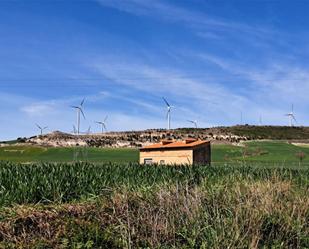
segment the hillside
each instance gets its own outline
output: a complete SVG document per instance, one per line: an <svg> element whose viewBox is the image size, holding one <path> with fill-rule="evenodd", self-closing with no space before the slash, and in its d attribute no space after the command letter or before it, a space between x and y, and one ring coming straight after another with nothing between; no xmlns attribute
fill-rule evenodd
<svg viewBox="0 0 309 249"><path fill-rule="evenodd" d="M234 135L231 133L225 133L211 129L177 129L168 131L163 129L157 130L153 129L154 130L120 132L112 132L101 134L75 135L64 133L58 131L41 136L37 136L22 140L23 142L37 145L59 147L81 146L100 147L106 147L125 148L129 147L133 148L140 147L161 141L165 139L180 140L190 137L205 140L211 140L218 143L237 143L248 140L243 136Z"/></svg>
<svg viewBox="0 0 309 249"><path fill-rule="evenodd" d="M231 133L240 136L244 136L251 140L254 139L261 139L284 140L305 140L309 139L309 127L297 127L277 126L234 126L230 127L223 128L221 129L226 130Z"/></svg>
<svg viewBox="0 0 309 249"><path fill-rule="evenodd" d="M29 138L20 138L16 140L18 142L45 146L60 147L82 146L99 147L115 147L119 148L124 147L139 147L153 143L159 142L164 139L182 140L188 137L192 137L206 140L210 140L214 143L227 144L237 144L244 141L265 139L274 140L283 140L300 141L304 142L309 141L309 127L297 127L275 126L253 126L246 125L242 126L220 127L192 129L194 128L181 128L168 131L163 129L154 129L142 131L112 132L101 134L77 135L70 134L57 131L41 136L36 136Z"/></svg>

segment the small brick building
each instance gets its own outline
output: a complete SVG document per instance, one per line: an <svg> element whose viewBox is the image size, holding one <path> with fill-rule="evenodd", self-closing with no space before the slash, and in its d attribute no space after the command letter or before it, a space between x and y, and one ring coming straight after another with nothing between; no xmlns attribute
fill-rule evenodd
<svg viewBox="0 0 309 249"><path fill-rule="evenodd" d="M169 140L159 143L143 147L140 150L140 164L202 164L206 164L210 165L211 161L211 148L210 141L204 141L193 139L187 139L185 140L176 142Z"/></svg>

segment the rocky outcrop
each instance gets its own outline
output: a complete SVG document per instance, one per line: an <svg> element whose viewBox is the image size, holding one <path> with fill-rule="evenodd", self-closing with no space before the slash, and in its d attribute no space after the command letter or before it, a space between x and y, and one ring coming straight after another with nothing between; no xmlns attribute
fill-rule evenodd
<svg viewBox="0 0 309 249"><path fill-rule="evenodd" d="M112 132L101 134L76 135L65 133L58 131L45 135L32 137L26 140L26 143L36 144L43 146L64 147L79 146L102 147L113 147L117 148L126 147L140 147L159 142L164 139L183 140L189 137L205 140L210 140L216 143L227 143L236 144L248 140L248 138L231 134L217 133L215 134L213 129L179 129L170 131L164 130L149 130L143 131L121 132Z"/></svg>

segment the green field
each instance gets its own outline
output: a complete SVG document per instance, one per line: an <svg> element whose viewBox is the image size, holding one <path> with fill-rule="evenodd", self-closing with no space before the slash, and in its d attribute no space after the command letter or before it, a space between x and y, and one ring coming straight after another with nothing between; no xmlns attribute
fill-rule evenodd
<svg viewBox="0 0 309 249"><path fill-rule="evenodd" d="M308 222L309 218L309 169L292 169L288 168L274 169L229 165L224 167L186 166L147 166L141 167L137 164L113 163L78 163L74 164L60 163L56 164L46 163L24 164L0 162L0 248L132 248L234 248L309 248Z"/></svg>
<svg viewBox="0 0 309 249"><path fill-rule="evenodd" d="M77 148L49 148L25 146L12 146L0 148L0 248L114 248L234 248L309 248L309 147L296 147L285 142L247 142L245 146L217 145L212 146L213 166L140 166L138 162L138 149L110 149L88 148L75 161L87 159L88 162L73 162ZM305 157L301 163L295 155L301 151Z"/></svg>
<svg viewBox="0 0 309 249"><path fill-rule="evenodd" d="M213 162L239 162L256 163L260 163L264 165L269 165L274 164L282 166L286 166L299 164L300 160L301 159L297 156L299 153L303 153L304 157L301 163L303 165L309 165L309 147L302 147L291 144L285 142L277 141L257 141L251 142L244 143L244 147L235 146L229 145L216 145L212 147L212 158Z"/></svg>
<svg viewBox="0 0 309 249"><path fill-rule="evenodd" d="M0 160L19 162L69 162L78 161L101 162L138 162L138 150L134 149L92 148L81 149L75 148L50 148L31 146L10 146L0 148ZM220 145L212 145L212 160L214 163L231 162L254 162L268 164L278 164L282 165L295 164L299 163L298 153L303 152L304 156L302 164L304 165L309 164L309 147L301 147L286 143L287 142L271 141L265 141L261 142L250 142L244 143L244 146Z"/></svg>
<svg viewBox="0 0 309 249"><path fill-rule="evenodd" d="M17 162L70 162L74 161L74 155L77 156L75 160L95 162L136 162L138 159L138 150L134 149L127 149L91 148L81 149L83 148L49 148L34 146L11 146L0 148L0 160L3 160Z"/></svg>

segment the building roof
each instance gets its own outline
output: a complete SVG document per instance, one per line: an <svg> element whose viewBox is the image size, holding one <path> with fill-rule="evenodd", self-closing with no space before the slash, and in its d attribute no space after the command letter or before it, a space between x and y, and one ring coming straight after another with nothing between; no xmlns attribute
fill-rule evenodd
<svg viewBox="0 0 309 249"><path fill-rule="evenodd" d="M156 150L173 149L192 148L205 144L210 143L210 141L201 140L191 139L187 139L183 141L176 141L166 140L159 143L154 144L147 146L141 148L140 150Z"/></svg>

